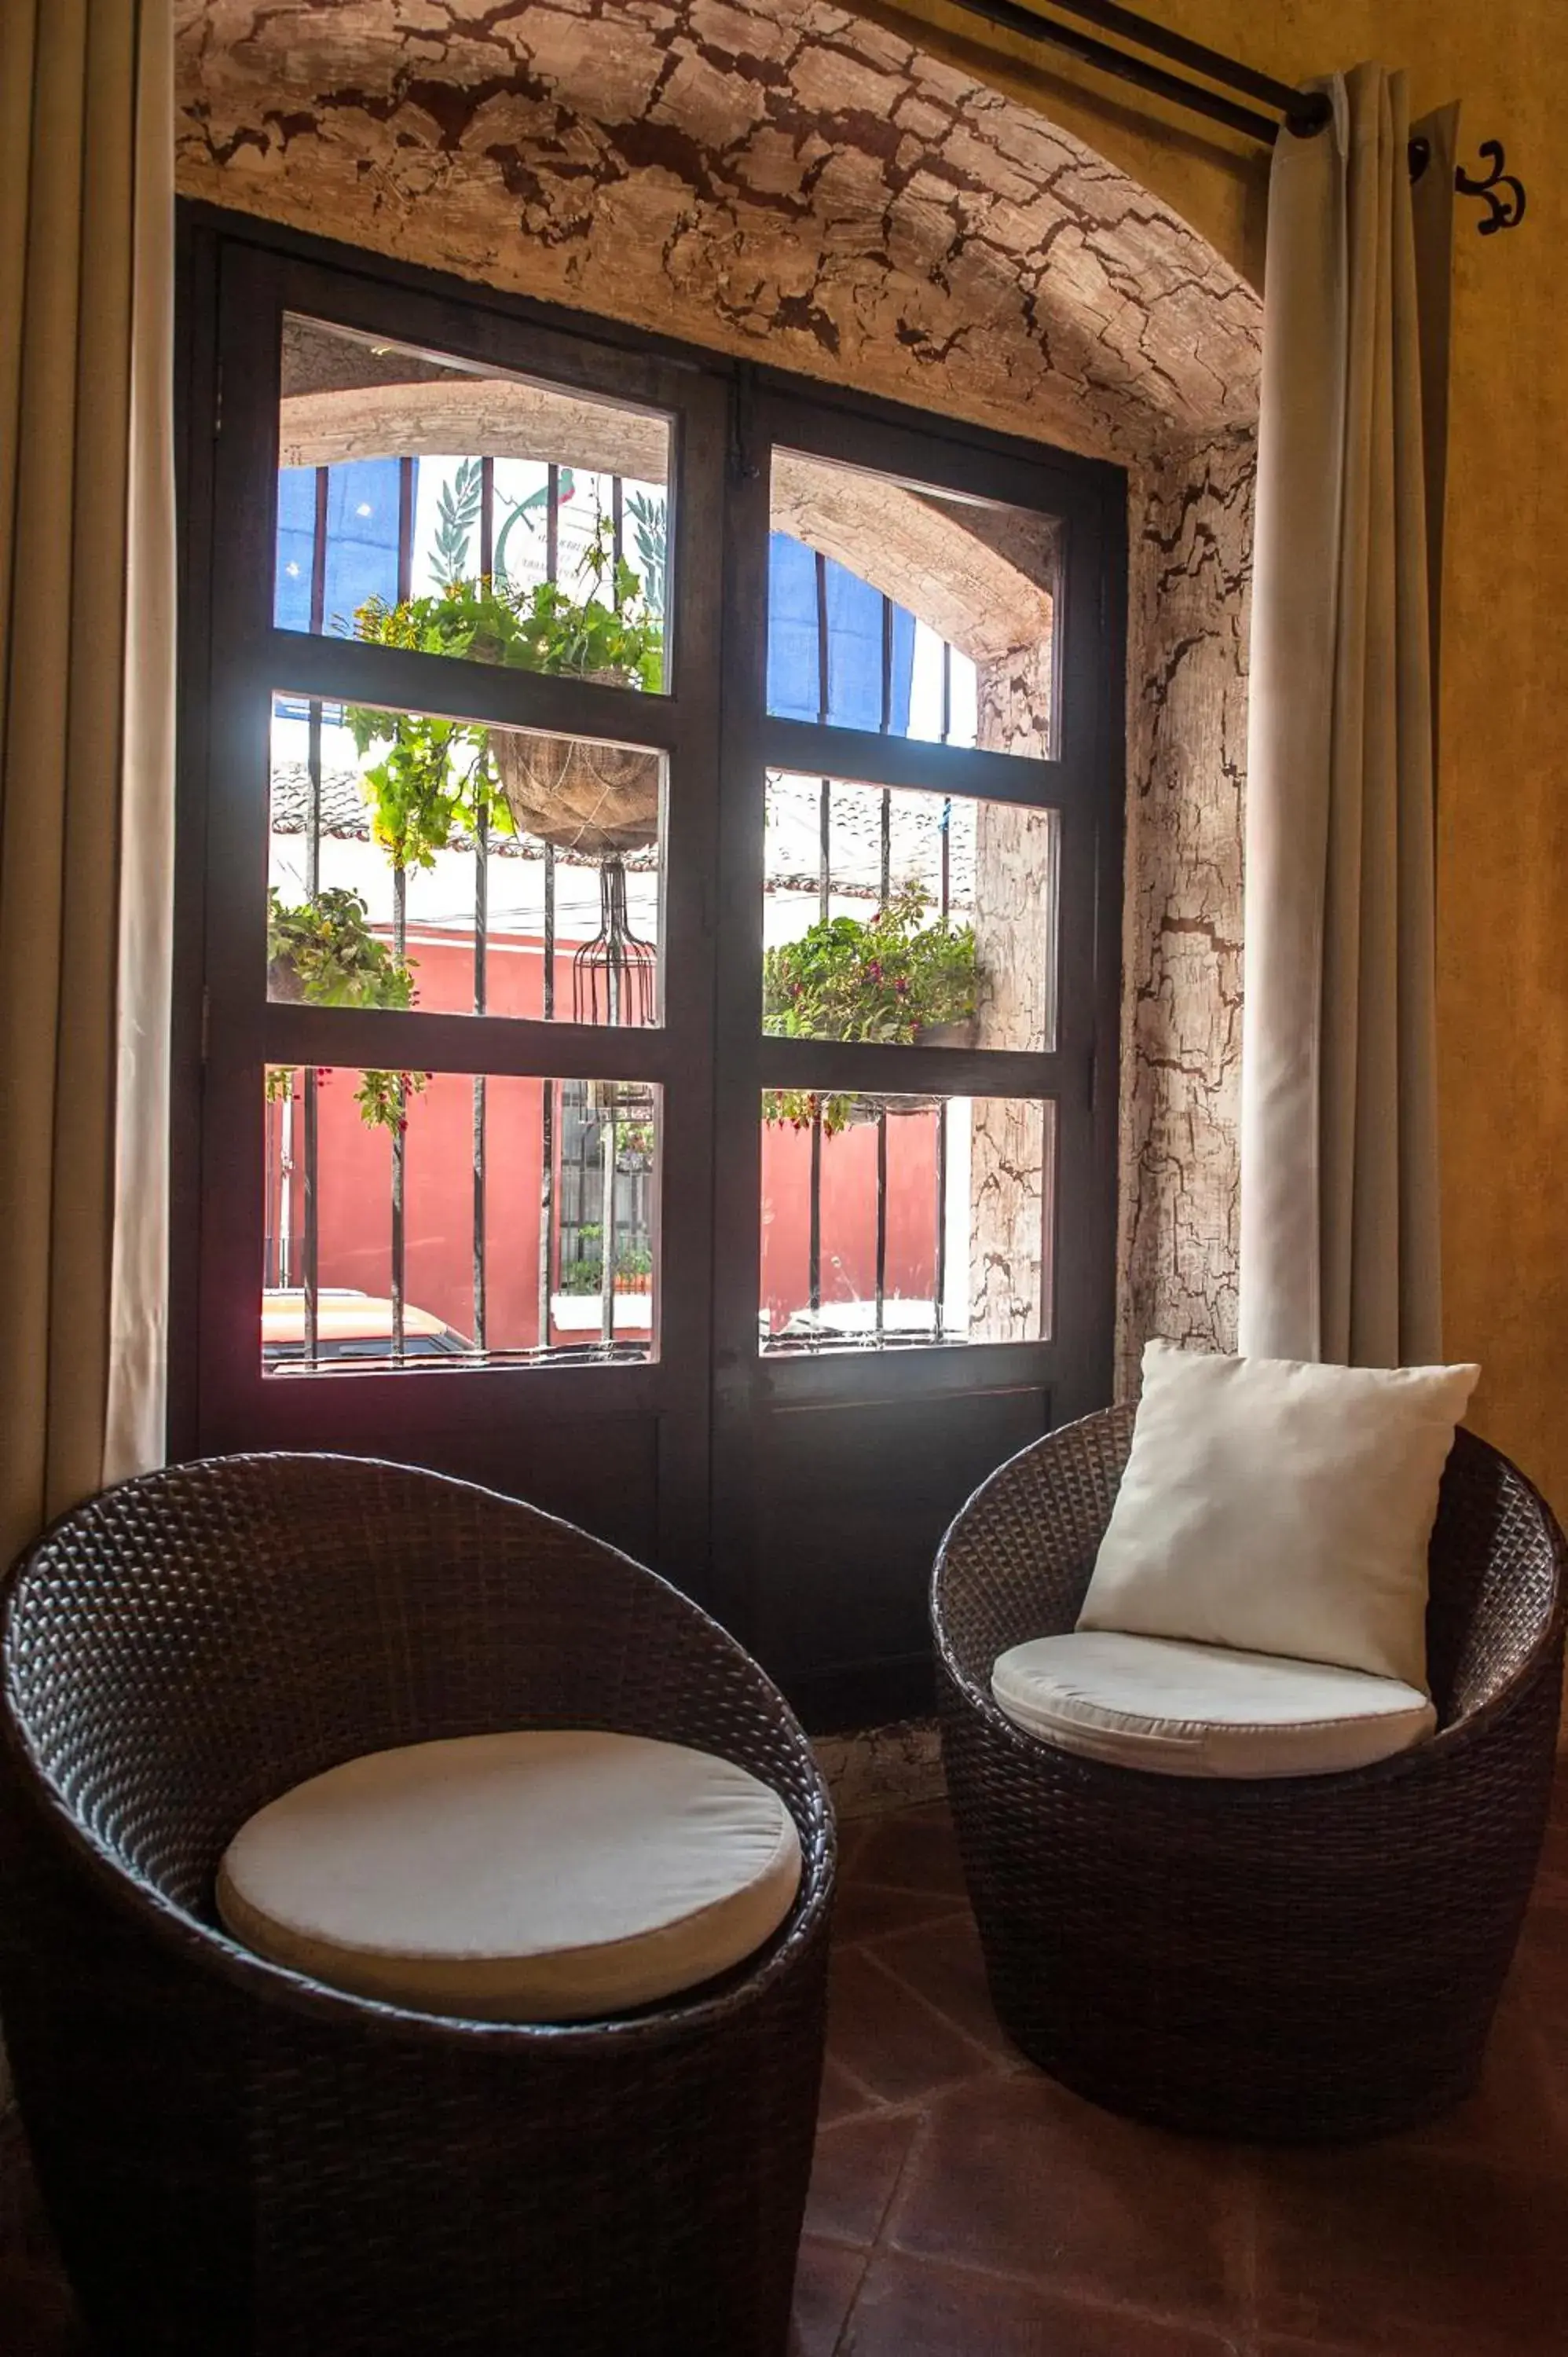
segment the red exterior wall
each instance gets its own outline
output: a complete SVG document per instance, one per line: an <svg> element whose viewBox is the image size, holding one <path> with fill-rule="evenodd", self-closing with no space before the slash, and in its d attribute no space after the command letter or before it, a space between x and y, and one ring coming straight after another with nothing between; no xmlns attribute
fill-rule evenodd
<svg viewBox="0 0 1568 2357"><path fill-rule="evenodd" d="M441 1074L410 1105L405 1144L405 1299L467 1335L473 1332L473 1096L467 1076ZM488 1341L494 1349L530 1349L538 1342L542 1090L537 1081L492 1077L486 1094ZM318 1086L318 1283L384 1297L390 1289L392 1142L386 1130L365 1126L354 1100L357 1074L334 1071ZM822 1205L822 1296L825 1301L871 1297L875 1284L875 1127L856 1125L824 1142ZM937 1119L930 1114L893 1118L888 1125L886 1295L930 1299L935 1280ZM810 1134L769 1126L763 1137L763 1303L774 1331L808 1299ZM491 937L488 967L488 1011L524 1017L541 1014L542 945L536 938ZM413 939L421 1006L451 1012L472 1006L472 952L465 944ZM268 1236L278 1235L284 1107L270 1107L267 1132ZM296 1251L303 1226L302 1116L295 1097L291 1214ZM571 1012L571 952L556 954L556 1008ZM266 1281L280 1281L274 1243Z"/></svg>

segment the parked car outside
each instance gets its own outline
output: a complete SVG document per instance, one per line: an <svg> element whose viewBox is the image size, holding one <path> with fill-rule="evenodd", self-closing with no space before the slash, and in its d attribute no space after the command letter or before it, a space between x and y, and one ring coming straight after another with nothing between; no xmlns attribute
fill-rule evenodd
<svg viewBox="0 0 1568 2357"><path fill-rule="evenodd" d="M392 1356L392 1302L349 1288L321 1288L317 1296L317 1364L386 1361ZM305 1295L302 1288L265 1288L263 1297L263 1362L268 1370L303 1360L305 1349ZM475 1344L434 1315L413 1305L404 1305L402 1360L458 1359L475 1355Z"/></svg>

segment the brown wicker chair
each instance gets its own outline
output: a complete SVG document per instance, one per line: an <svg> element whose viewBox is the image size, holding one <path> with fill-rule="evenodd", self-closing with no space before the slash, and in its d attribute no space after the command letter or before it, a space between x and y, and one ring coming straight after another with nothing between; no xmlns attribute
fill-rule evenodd
<svg viewBox="0 0 1568 2357"><path fill-rule="evenodd" d="M966 1504L942 1543L932 1589L944 1756L962 1857L998 2015L1025 2053L1062 2082L1113 2109L1181 2130L1296 2141L1373 2136L1435 2115L1471 2089L1532 1884L1553 1770L1563 1661L1562 1534L1540 1496L1503 1457L1462 1431L1448 1463L1431 1552L1429 1658L1440 1731L1425 1748L1368 1769L1309 1780L1178 1780L1091 1761L1025 1734L990 1699L992 1663L1010 1645L1072 1629L1126 1459L1133 1412L1123 1406L1057 1431L1000 1469Z"/></svg>
<svg viewBox="0 0 1568 2357"><path fill-rule="evenodd" d="M0 1785L0 2006L46 2203L98 2348L120 2357L783 2357L819 2084L834 1838L824 1790L798 1723L757 1666L691 1602L612 1549L532 1509L425 1472L339 1457L275 1456L199 1462L130 1482L64 1518L12 1574L4 1619L5 1743ZM507 1727L586 1724L703 1746L746 1766L787 1797L805 1864L795 1910L767 1949L725 1980L634 2016L579 2027L509 2027L435 2018L351 1997L264 1963L225 1938L213 1913L214 1869L230 1835L258 1804L353 1753Z"/></svg>

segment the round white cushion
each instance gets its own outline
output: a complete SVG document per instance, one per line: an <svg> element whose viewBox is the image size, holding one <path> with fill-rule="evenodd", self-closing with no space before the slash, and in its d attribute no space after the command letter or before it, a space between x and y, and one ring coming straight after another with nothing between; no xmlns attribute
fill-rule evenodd
<svg viewBox="0 0 1568 2357"><path fill-rule="evenodd" d="M1362 1767L1412 1747L1433 1733L1436 1716L1430 1699L1416 1688L1363 1672L1190 1642L1111 1632L1080 1632L1033 1641L1003 1652L993 1666L993 1695L1000 1709L1021 1727L1059 1747L1108 1762L1168 1775L1262 1778L1326 1774Z"/></svg>
<svg viewBox="0 0 1568 2357"><path fill-rule="evenodd" d="M220 1920L235 1937L268 1959L356 1994L424 2011L483 2019L548 2022L596 2018L629 2009L693 1986L739 1963L770 1936L789 1912L799 1886L801 1851L784 1801L743 1768L686 1747L607 1732L569 1730L507 1733L432 1742L363 1756L313 1778L257 1812L235 1835L221 1862L217 1892Z"/></svg>

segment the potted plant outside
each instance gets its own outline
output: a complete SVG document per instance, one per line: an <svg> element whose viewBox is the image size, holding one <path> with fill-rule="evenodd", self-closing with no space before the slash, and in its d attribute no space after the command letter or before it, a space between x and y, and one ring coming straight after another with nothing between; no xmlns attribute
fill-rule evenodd
<svg viewBox="0 0 1568 2357"><path fill-rule="evenodd" d="M817 920L799 941L769 949L764 959L764 1031L775 1036L891 1044L974 1045L978 982L973 929L943 920L927 921L932 896L914 882L902 886L869 920L840 915ZM851 1122L874 1117L878 1106L865 1098L801 1090L774 1090L764 1097L764 1120L802 1129L820 1118L825 1134L833 1135ZM938 1100L911 1095L896 1110L923 1110Z"/></svg>

